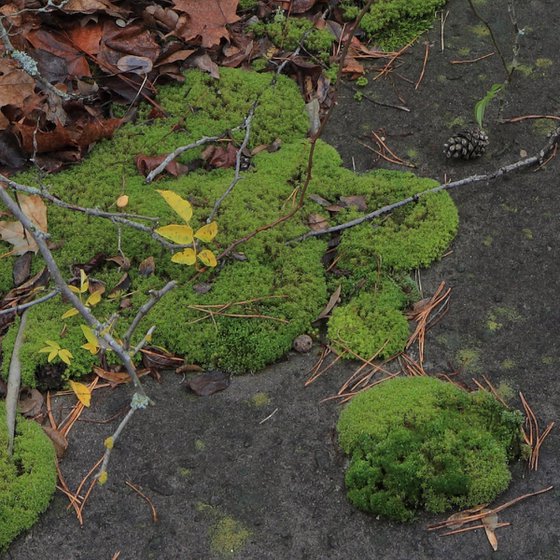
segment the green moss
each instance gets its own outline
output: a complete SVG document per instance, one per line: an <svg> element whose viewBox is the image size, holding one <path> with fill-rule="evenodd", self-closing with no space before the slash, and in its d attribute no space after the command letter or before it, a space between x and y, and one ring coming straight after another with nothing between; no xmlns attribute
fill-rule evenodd
<svg viewBox="0 0 560 560"><path fill-rule="evenodd" d="M490 31L489 31L487 26L481 23L478 24L470 27L471 32L476 36L480 38L490 36Z"/></svg>
<svg viewBox="0 0 560 560"><path fill-rule="evenodd" d="M269 404L270 402L270 397L267 393L263 392L258 392L253 395L250 399L250 401L251 405L257 408L261 408Z"/></svg>
<svg viewBox="0 0 560 560"><path fill-rule="evenodd" d="M468 56L471 52L471 48L469 47L462 47L457 51L459 56L464 57Z"/></svg>
<svg viewBox="0 0 560 560"><path fill-rule="evenodd" d="M468 373L478 373L481 371L480 354L479 350L472 348L465 348L458 351L456 355L457 360L464 371Z"/></svg>
<svg viewBox="0 0 560 560"><path fill-rule="evenodd" d="M500 367L505 370L509 370L514 368L515 366L516 368L516 363L513 359L506 358L500 363Z"/></svg>
<svg viewBox="0 0 560 560"><path fill-rule="evenodd" d="M303 45L306 50L317 55L326 63L330 56L331 46L336 39L333 33L326 29L318 29L314 26L313 22L305 18L287 17L281 12L277 12L274 17L273 21L266 23L260 22L252 25L251 28L258 37L266 36L279 48L289 51L293 51L297 49L303 38Z"/></svg>
<svg viewBox="0 0 560 560"><path fill-rule="evenodd" d="M541 362L545 365L551 365L555 363L556 362L556 358L552 356L544 356L541 358Z"/></svg>
<svg viewBox="0 0 560 560"><path fill-rule="evenodd" d="M386 358L403 349L409 334L408 321L401 311L407 300L406 296L398 286L386 281L381 284L377 289L370 292L364 290L346 305L339 306L334 309L328 323L328 334L335 348L343 352L346 345L363 358L370 359L376 354L381 358Z"/></svg>
<svg viewBox="0 0 560 560"><path fill-rule="evenodd" d="M485 236L482 242L482 243L485 247L489 247L491 246L493 242L493 237L490 235L486 235L488 236Z"/></svg>
<svg viewBox="0 0 560 560"><path fill-rule="evenodd" d="M542 136L546 136L552 133L556 129L557 125L557 121L550 119L534 119L532 126L533 130L537 135Z"/></svg>
<svg viewBox="0 0 560 560"><path fill-rule="evenodd" d="M507 463L520 453L522 414L506 409L488 392L467 393L451 384L427 377L392 379L355 397L342 412L337 426L340 445L351 458L345 479L350 501L359 509L407 522L421 509L436 513L455 507L466 507L492 500L508 486L511 477Z"/></svg>
<svg viewBox="0 0 560 560"><path fill-rule="evenodd" d="M367 35L371 39L384 50L393 50L403 46L431 27L437 9L445 5L446 0L384 0L374 3L368 12L362 19L360 26ZM363 5L363 1L349 0L342 0L341 5L344 16L348 19L353 19L357 17Z"/></svg>
<svg viewBox="0 0 560 560"><path fill-rule="evenodd" d="M230 555L239 552L244 546L251 533L241 522L230 516L225 516L217 521L210 533L211 545L212 550L217 553L223 555Z"/></svg>
<svg viewBox="0 0 560 560"><path fill-rule="evenodd" d="M203 451L206 447L206 446L205 442L201 439L196 439L194 443L195 449L197 451Z"/></svg>
<svg viewBox="0 0 560 560"><path fill-rule="evenodd" d="M177 223L177 217L155 190L169 189L190 200L195 210L191 223L194 228L201 227L216 201L235 177L233 169L199 170L177 178L161 177L155 187L146 185L133 164L137 154L159 155L206 135L217 135L240 124L254 99L260 100L252 124L251 147L281 139L283 145L277 153L262 152L251 159L253 164L223 203L218 214L219 234L208 247L218 253L229 244L286 214L292 193L303 186L310 145L304 138L307 124L303 101L294 83L280 76L277 86L271 87L271 76L223 67L220 81L198 71L187 72L185 85L161 88L160 101L170 115L165 119L142 121L119 129L111 141L100 142L83 163L47 179L51 193L81 206L114 209L114 201L124 191L129 197L128 212L158 217L161 225ZM295 217L239 246L245 260L229 259L216 270L199 275L194 268L172 263L167 252L144 234L124 227L121 232L121 248L131 260L129 294L130 307L119 310L121 300L104 298L94 310L100 321L120 312L113 334L122 337L140 306L148 300L150 290L161 288L171 278L179 283L144 320L138 330L138 339L154 324L154 343L203 366L218 367L237 373L259 370L288 352L295 337L306 331L328 299L327 280L322 262L327 240L315 239L290 245L285 242L308 231L308 215L318 211L318 204L309 199ZM457 229L457 211L449 195L443 192L402 208L384 219L345 231L339 248L344 298L354 297L358 283L369 293L381 282L393 282L409 294L411 288L405 272L441 256ZM315 149L312 180L307 191L336 202L340 196L362 195L372 210L435 185L408 173L380 171L359 176L344 168L336 150L319 140ZM80 347L86 342L80 328L81 318L61 319L68 306L55 299L30 310L22 361L24 383L33 387L35 370L46 363L46 354L37 353L51 339L70 350L75 357L63 376L79 379L99 359ZM95 254L118 255L118 231L104 222L49 206L49 233L54 241L65 240L53 254L65 275L74 264L88 262ZM404 322L398 302L379 323L388 332L403 343ZM108 294L118 282L123 272L109 262L92 275L106 284ZM150 255L156 262L155 274L146 278L138 273L138 264ZM227 313L238 317L205 313L196 306L228 304ZM9 356L15 339L16 324L3 339L4 356ZM332 219L339 222L362 214L349 208ZM6 292L12 285L8 274L0 273L0 293ZM184 153L181 161L187 163L200 156L200 150ZM200 294L192 284L208 281L212 289ZM17 177L20 182L35 183L32 171ZM3 360L2 375L7 376L9 360ZM37 271L43 264L37 256L32 267ZM15 260L6 259L5 272ZM242 132L232 133L239 143Z"/></svg>
<svg viewBox="0 0 560 560"><path fill-rule="evenodd" d="M238 10L241 11L248 11L253 9L257 7L258 5L258 0L239 0Z"/></svg>
<svg viewBox="0 0 560 560"><path fill-rule="evenodd" d="M549 68L553 65L553 61L551 59L547 58L537 58L535 62L536 66L541 69L545 69Z"/></svg>
<svg viewBox="0 0 560 560"><path fill-rule="evenodd" d="M515 67L515 71L521 73L524 77L528 77L532 75L534 71L534 67L530 65L526 64L517 64ZM511 69L511 65L509 65L510 70Z"/></svg>
<svg viewBox="0 0 560 560"><path fill-rule="evenodd" d="M0 551L4 550L17 535L31 527L37 520L40 514L46 509L55 490L56 480L55 453L53 445L36 422L18 416L14 452L11 458L7 455L6 404L0 400Z"/></svg>

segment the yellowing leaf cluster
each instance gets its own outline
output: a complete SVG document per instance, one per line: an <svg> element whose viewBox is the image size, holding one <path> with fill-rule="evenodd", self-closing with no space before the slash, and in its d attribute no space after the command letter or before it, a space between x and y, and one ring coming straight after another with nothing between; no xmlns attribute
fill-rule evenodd
<svg viewBox="0 0 560 560"><path fill-rule="evenodd" d="M61 347L60 344L55 341L50 340L46 340L45 343L47 345L39 350L40 353L48 353L48 363L52 362L57 357L62 361L68 365L69 365L73 357L72 353L68 350Z"/></svg>
<svg viewBox="0 0 560 560"><path fill-rule="evenodd" d="M161 195L170 207L187 223L183 224L173 224L161 227L155 230L159 235L180 245L194 245L174 254L171 259L174 262L179 264L194 265L198 258L205 266L214 267L218 264L216 257L212 251L208 249L197 251L195 239L205 242L210 242L216 237L218 230L218 224L214 221L199 228L195 233L188 223L192 217L193 212L191 204L173 191L165 190L156 191Z"/></svg>

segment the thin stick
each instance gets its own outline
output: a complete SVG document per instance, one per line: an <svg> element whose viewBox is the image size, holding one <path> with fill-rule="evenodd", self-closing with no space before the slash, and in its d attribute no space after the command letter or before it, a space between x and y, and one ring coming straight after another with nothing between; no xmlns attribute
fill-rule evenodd
<svg viewBox="0 0 560 560"><path fill-rule="evenodd" d="M150 498L146 495L135 485L129 481L125 481L125 484L128 486L144 499L149 505L151 509L151 513L153 522L156 523L158 522L158 518L156 509Z"/></svg>
<svg viewBox="0 0 560 560"><path fill-rule="evenodd" d="M501 120L500 122L508 124L511 123L515 123L531 119L543 119L560 120L560 116L556 115L538 114L532 114L530 115L519 116Z"/></svg>
<svg viewBox="0 0 560 560"><path fill-rule="evenodd" d="M428 59L429 53L429 42L425 42L425 50L422 69L419 77L418 80L415 85L415 90L419 90L418 89L424 77Z"/></svg>
<svg viewBox="0 0 560 560"><path fill-rule="evenodd" d="M14 313L18 313L33 306L47 301L59 294L59 290L55 289L44 296L32 301L22 304L0 311L0 316Z"/></svg>
<svg viewBox="0 0 560 560"><path fill-rule="evenodd" d="M494 55L495 53L496 52L492 52L485 55L478 57L474 59L462 60L451 60L450 63L453 64L469 64L478 62Z"/></svg>
<svg viewBox="0 0 560 560"><path fill-rule="evenodd" d="M493 509L487 510L486 512L464 517L461 519L461 523L465 523L482 519L485 517L498 513L528 498L542 494L552 490L555 486L550 486L535 492L525 494L507 502ZM427 528L428 531L432 531L436 530L457 524L457 519L448 520L432 525Z"/></svg>
<svg viewBox="0 0 560 560"><path fill-rule="evenodd" d="M441 52L444 52L445 46L444 34L445 28L445 24L450 12L449 10L446 11L445 16L443 10L441 11L440 20L440 44Z"/></svg>
<svg viewBox="0 0 560 560"><path fill-rule="evenodd" d="M476 525L464 528L458 529L441 534L440 536L448 536L462 533L474 530L480 529L484 529L487 527L483 524L479 524L481 525ZM512 524L509 522L500 522L495 525L494 528L499 528L509 526Z"/></svg>
<svg viewBox="0 0 560 560"><path fill-rule="evenodd" d="M56 464L57 475L62 488L61 489L69 499L71 504L75 511L78 520L81 526L83 525L83 521L79 507L80 503L79 499L71 493L68 487L62 474L58 460L57 459Z"/></svg>
<svg viewBox="0 0 560 560"><path fill-rule="evenodd" d="M412 202L416 202L421 198L429 194L461 187L466 185L491 181L510 173L519 171L525 169L543 161L560 139L560 126L550 138L546 145L536 154L532 156L501 167L493 172L480 175L474 175L455 181L441 184L437 186L408 197L395 203L387 205L361 217L320 231L311 231L305 234L287 241L286 243L300 242L310 238L326 235L347 229L389 213Z"/></svg>
<svg viewBox="0 0 560 560"><path fill-rule="evenodd" d="M261 425L268 420L274 416L279 409L277 407L273 412L259 422L259 425Z"/></svg>
<svg viewBox="0 0 560 560"><path fill-rule="evenodd" d="M100 464L102 460L102 458L100 458L90 469L80 483L75 493L76 497L80 499L80 493L84 485ZM70 507L68 505L67 509Z"/></svg>

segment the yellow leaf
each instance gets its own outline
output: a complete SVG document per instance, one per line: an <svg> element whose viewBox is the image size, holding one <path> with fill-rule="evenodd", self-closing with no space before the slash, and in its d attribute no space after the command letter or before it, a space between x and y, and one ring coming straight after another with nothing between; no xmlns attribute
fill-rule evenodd
<svg viewBox="0 0 560 560"><path fill-rule="evenodd" d="M54 350L56 350L60 349L60 345L56 342L51 340L46 340L45 342L46 346L39 350L38 352L42 353L51 352Z"/></svg>
<svg viewBox="0 0 560 560"><path fill-rule="evenodd" d="M214 267L217 266L217 260L213 252L209 250L206 249L199 252L198 255L199 260L205 265L210 267Z"/></svg>
<svg viewBox="0 0 560 560"><path fill-rule="evenodd" d="M79 400L84 406L89 407L91 400L91 391L88 386L82 383L76 382L70 380L69 383L71 388L74 392Z"/></svg>
<svg viewBox="0 0 560 560"><path fill-rule="evenodd" d="M191 204L173 191L165 190L158 190L157 192L161 195L170 207L186 222L190 221L193 213Z"/></svg>
<svg viewBox="0 0 560 560"><path fill-rule="evenodd" d="M108 437L104 440L104 446L108 449L112 449L114 445L114 441L112 436Z"/></svg>
<svg viewBox="0 0 560 560"><path fill-rule="evenodd" d="M129 201L129 197L126 195L123 195L119 196L116 202L116 204L118 208L123 208L127 206Z"/></svg>
<svg viewBox="0 0 560 560"><path fill-rule="evenodd" d="M101 299L104 289L99 289L90 295L86 301L86 305L90 306L94 306L98 304L101 300Z"/></svg>
<svg viewBox="0 0 560 560"><path fill-rule="evenodd" d="M71 291L76 294L80 294L81 292L80 288L77 287L72 285L69 285L68 287L70 290Z"/></svg>
<svg viewBox="0 0 560 560"><path fill-rule="evenodd" d="M196 253L193 248L188 248L180 252L176 253L172 256L171 260L176 263L181 264L193 265L196 261Z"/></svg>
<svg viewBox="0 0 560 560"><path fill-rule="evenodd" d="M90 327L85 325L81 325L81 328L85 337L88 343L81 346L88 351L92 354L96 354L99 350L99 342L93 331Z"/></svg>
<svg viewBox="0 0 560 560"><path fill-rule="evenodd" d="M59 352L59 350L57 349L52 349L48 357L48 361L49 363L53 361L57 356Z"/></svg>
<svg viewBox="0 0 560 560"><path fill-rule="evenodd" d="M70 365L73 356L69 350L65 349L61 349L60 351L59 349L58 355L62 361L68 365Z"/></svg>
<svg viewBox="0 0 560 560"><path fill-rule="evenodd" d="M69 318L78 314L80 312L75 308L71 308L64 313L61 318L64 319L65 319Z"/></svg>
<svg viewBox="0 0 560 560"><path fill-rule="evenodd" d="M156 229L155 232L164 237L178 244L183 245L189 244L193 242L193 231L191 227L187 225L182 225L172 224Z"/></svg>
<svg viewBox="0 0 560 560"><path fill-rule="evenodd" d="M80 291L81 293L85 293L88 289L89 287L89 283L87 275L83 269L80 269L80 285L81 283Z"/></svg>
<svg viewBox="0 0 560 560"><path fill-rule="evenodd" d="M205 242L212 241L215 237L218 231L218 227L217 222L213 221L197 230L193 236Z"/></svg>
<svg viewBox="0 0 560 560"><path fill-rule="evenodd" d="M108 475L106 469L99 474L98 480L98 484L100 485L104 485L107 481Z"/></svg>

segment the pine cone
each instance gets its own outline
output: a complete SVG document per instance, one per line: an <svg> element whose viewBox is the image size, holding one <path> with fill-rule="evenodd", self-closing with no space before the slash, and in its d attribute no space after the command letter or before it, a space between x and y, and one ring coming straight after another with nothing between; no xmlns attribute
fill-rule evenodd
<svg viewBox="0 0 560 560"><path fill-rule="evenodd" d="M447 158L473 159L482 156L489 142L487 134L481 129L474 127L475 128L465 129L451 136L444 145L444 152Z"/></svg>

